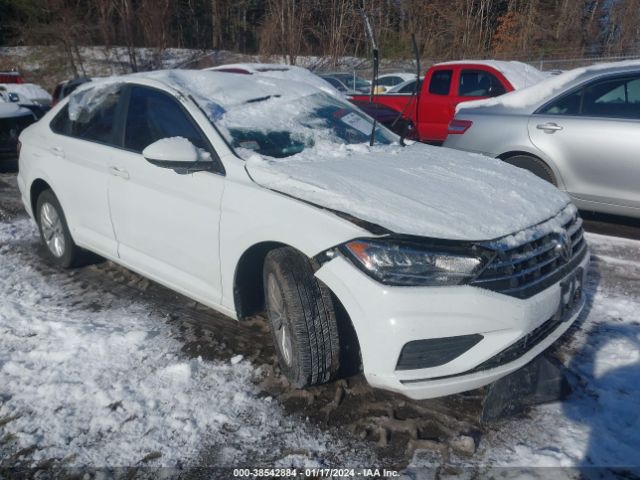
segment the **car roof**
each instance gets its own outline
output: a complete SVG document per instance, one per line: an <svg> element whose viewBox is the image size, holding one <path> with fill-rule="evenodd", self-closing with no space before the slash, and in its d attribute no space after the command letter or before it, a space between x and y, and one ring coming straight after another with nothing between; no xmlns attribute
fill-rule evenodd
<svg viewBox="0 0 640 480"><path fill-rule="evenodd" d="M403 78L408 79L411 77L415 77L415 73L405 72L397 72L393 73L388 73L377 76L380 78L395 76Z"/></svg>
<svg viewBox="0 0 640 480"><path fill-rule="evenodd" d="M273 97L280 97L293 99L315 94L323 91L308 83L270 77L267 82L261 77L250 75L240 75L221 71L201 70L188 70L174 69L130 74L94 80L80 86L64 101L74 105L88 104L108 89L119 84L134 84L150 86L169 91L179 96L191 96L201 108L212 114L212 118L223 112L251 101Z"/></svg>

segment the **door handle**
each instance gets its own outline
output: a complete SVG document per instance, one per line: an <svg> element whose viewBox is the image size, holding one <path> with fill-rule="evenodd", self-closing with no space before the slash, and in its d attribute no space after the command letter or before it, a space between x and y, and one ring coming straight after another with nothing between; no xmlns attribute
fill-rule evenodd
<svg viewBox="0 0 640 480"><path fill-rule="evenodd" d="M55 146L50 148L51 153L56 156L61 158L65 158L65 154L64 150L60 147Z"/></svg>
<svg viewBox="0 0 640 480"><path fill-rule="evenodd" d="M540 130L542 130L546 133L553 133L556 131L562 130L564 128L563 127L557 124L552 122L542 124L538 124L536 128Z"/></svg>
<svg viewBox="0 0 640 480"><path fill-rule="evenodd" d="M114 166L110 166L112 167L109 167L109 172L111 175L119 177L127 180L130 178L129 173L125 170Z"/></svg>

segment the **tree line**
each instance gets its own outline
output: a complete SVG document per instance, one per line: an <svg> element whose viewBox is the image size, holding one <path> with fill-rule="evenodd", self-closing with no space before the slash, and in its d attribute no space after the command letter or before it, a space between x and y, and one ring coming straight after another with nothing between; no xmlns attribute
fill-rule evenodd
<svg viewBox="0 0 640 480"><path fill-rule="evenodd" d="M79 46L127 46L131 68L137 69L136 47L150 47L160 51L169 47L236 51L242 53L286 56L292 64L301 55L323 56L334 63L343 55L367 56L368 45L360 12L363 8L370 17L383 57L411 58L411 34L415 33L423 58L433 60L479 57L486 58L552 59L576 56L631 55L640 53L640 0L0 0L0 45L57 45L66 52L71 62Z"/></svg>

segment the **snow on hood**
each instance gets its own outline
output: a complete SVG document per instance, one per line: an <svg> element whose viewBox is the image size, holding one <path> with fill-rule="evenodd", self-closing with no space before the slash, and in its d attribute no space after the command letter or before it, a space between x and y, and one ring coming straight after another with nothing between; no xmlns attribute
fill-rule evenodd
<svg viewBox="0 0 640 480"><path fill-rule="evenodd" d="M254 181L263 186L327 208L343 212L384 227L396 233L446 239L469 240L490 240L506 236L546 221L560 212L569 202L568 196L530 173L489 157L420 144L414 144L407 147L393 146L369 147L365 145L345 145L332 151L320 151L313 149L285 159L270 159L254 154L247 159L247 170Z"/></svg>
<svg viewBox="0 0 640 480"><path fill-rule="evenodd" d="M522 89L536 84L546 79L547 75L536 68L522 62L514 61L482 60L465 60L461 61L454 61L441 63L436 65L457 64L464 64L485 65L494 68L502 74L516 90Z"/></svg>
<svg viewBox="0 0 640 480"><path fill-rule="evenodd" d="M537 105L563 89L582 76L596 72L609 69L629 67L640 67L640 60L632 60L623 62L603 63L571 70L564 72L559 75L547 78L543 81L537 84L521 90L516 90L497 97L460 103L456 110L481 107L491 107L496 106L517 109Z"/></svg>

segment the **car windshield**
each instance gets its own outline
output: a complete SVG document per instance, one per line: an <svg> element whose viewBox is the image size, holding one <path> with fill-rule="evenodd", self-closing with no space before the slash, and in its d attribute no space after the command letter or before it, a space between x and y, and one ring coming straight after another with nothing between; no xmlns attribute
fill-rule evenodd
<svg viewBox="0 0 640 480"><path fill-rule="evenodd" d="M356 77L349 76L342 79L342 80L349 88L353 89L360 90L360 89L365 90L370 88L370 84L366 81L360 78Z"/></svg>
<svg viewBox="0 0 640 480"><path fill-rule="evenodd" d="M322 93L317 93L294 99L274 95L252 99L234 107L218 116L215 124L240 156L247 158L254 152L273 158L285 158L310 149L332 149L340 145L364 144L369 141L373 125L373 120L354 106L335 97ZM398 143L398 137L382 126L377 125L375 135L375 143L388 145Z"/></svg>

